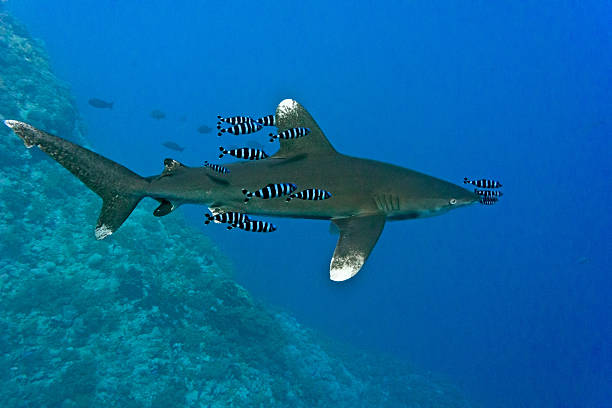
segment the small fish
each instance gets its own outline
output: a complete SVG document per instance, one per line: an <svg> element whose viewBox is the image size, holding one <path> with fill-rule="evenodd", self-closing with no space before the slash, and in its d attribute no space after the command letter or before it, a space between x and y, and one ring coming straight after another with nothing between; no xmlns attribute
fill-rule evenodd
<svg viewBox="0 0 612 408"><path fill-rule="evenodd" d="M276 226L268 222L262 221L247 221L249 222L244 222L231 225L227 227L228 231L234 228L238 228L246 231L259 232L272 232L276 230Z"/></svg>
<svg viewBox="0 0 612 408"><path fill-rule="evenodd" d="M244 123L254 122L254 121L251 117L245 116L236 116L224 118L219 115L217 115L217 119L218 118L220 122L218 122L217 126L219 129L221 121L222 122L227 123L231 125L236 125Z"/></svg>
<svg viewBox="0 0 612 408"><path fill-rule="evenodd" d="M589 262L589 258L584 256L579 258L578 258L576 262L579 264L585 264Z"/></svg>
<svg viewBox="0 0 612 408"><path fill-rule="evenodd" d="M497 197L489 196L482 196L479 200L480 203L484 205L491 205L495 204L499 200Z"/></svg>
<svg viewBox="0 0 612 408"><path fill-rule="evenodd" d="M244 202L246 203L253 197L259 197L264 199L268 199L278 197L285 195L290 194L297 189L296 185L292 183L278 183L274 184L270 184L254 192L250 192L246 189L241 190L245 196Z"/></svg>
<svg viewBox="0 0 612 408"><path fill-rule="evenodd" d="M311 188L313 189L308 189L295 193L291 194L286 200L288 202L295 198L306 200L324 200L329 198L332 196L330 192L321 189Z"/></svg>
<svg viewBox="0 0 612 408"><path fill-rule="evenodd" d="M275 115L271 114L260 118L256 120L256 122L264 126L276 126L276 124Z"/></svg>
<svg viewBox="0 0 612 408"><path fill-rule="evenodd" d="M167 141L162 143L163 146L169 149L181 152L184 151L184 147L182 147L176 143L171 141Z"/></svg>
<svg viewBox="0 0 612 408"><path fill-rule="evenodd" d="M262 125L259 124L253 121L241 123L228 128L221 128L219 124L217 127L219 129L218 136L220 136L225 132L234 134L235 135L253 133L258 131L262 129Z"/></svg>
<svg viewBox="0 0 612 408"><path fill-rule="evenodd" d="M156 110L151 111L150 116L153 118L158 120L163 119L167 116L166 115L163 111L155 109Z"/></svg>
<svg viewBox="0 0 612 408"><path fill-rule="evenodd" d="M96 98L92 98L88 100L89 105L94 106L92 107L103 109L105 108L112 109L113 107L114 102L109 102Z"/></svg>
<svg viewBox="0 0 612 408"><path fill-rule="evenodd" d="M248 215L242 213L236 212L224 212L226 213L221 213L213 215L205 214L207 219L204 223L208 225L211 221L217 223L228 223L233 225L243 223L250 222L251 220Z"/></svg>
<svg viewBox="0 0 612 408"><path fill-rule="evenodd" d="M230 170L223 166L216 164L209 163L208 161L205 161L203 165L205 167L207 167L216 172L223 174L229 174L230 172Z"/></svg>
<svg viewBox="0 0 612 408"><path fill-rule="evenodd" d="M481 196L492 196L499 197L503 196L503 193L501 191L495 190L484 190L474 189L474 193L475 193Z"/></svg>
<svg viewBox="0 0 612 408"><path fill-rule="evenodd" d="M466 177L464 179L464 184L472 184L480 188L499 188L503 185L499 182L494 180L486 179L475 180L471 180Z"/></svg>
<svg viewBox="0 0 612 408"><path fill-rule="evenodd" d="M255 160L265 159L265 158L269 157L263 150L251 148L246 147L228 150L220 146L219 149L222 153L218 156L221 158L226 154L242 159Z"/></svg>
<svg viewBox="0 0 612 408"><path fill-rule="evenodd" d="M201 125L201 126L197 128L197 131L202 134L206 134L211 132L212 130L213 129L206 125Z"/></svg>
<svg viewBox="0 0 612 408"><path fill-rule="evenodd" d="M288 129L276 135L272 133L269 134L270 138L270 142L273 142L275 138L282 139L292 139L308 135L310 132L310 128L299 127L295 128Z"/></svg>

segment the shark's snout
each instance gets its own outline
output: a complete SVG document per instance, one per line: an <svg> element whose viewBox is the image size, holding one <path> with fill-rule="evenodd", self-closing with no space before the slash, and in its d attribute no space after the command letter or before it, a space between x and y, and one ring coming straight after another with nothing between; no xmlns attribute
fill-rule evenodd
<svg viewBox="0 0 612 408"><path fill-rule="evenodd" d="M443 212L475 203L479 200L479 196L477 194L462 187L449 183L446 190L439 195L438 202L439 204L438 211Z"/></svg>
<svg viewBox="0 0 612 408"><path fill-rule="evenodd" d="M449 200L449 205L454 206L462 206L471 204L478 201L480 197L476 193L463 189L461 189L465 191L463 191L457 196L459 197L454 197Z"/></svg>
<svg viewBox="0 0 612 408"><path fill-rule="evenodd" d="M462 190L461 194L457 194L457 197L454 197L449 200L449 206L454 207L459 207L472 204L479 200L479 196L473 192L463 189Z"/></svg>

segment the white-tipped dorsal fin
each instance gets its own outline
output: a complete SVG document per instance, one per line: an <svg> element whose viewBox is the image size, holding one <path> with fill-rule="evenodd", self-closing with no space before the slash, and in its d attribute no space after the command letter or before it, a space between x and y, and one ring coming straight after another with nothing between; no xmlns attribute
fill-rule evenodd
<svg viewBox="0 0 612 408"><path fill-rule="evenodd" d="M310 130L309 135L294 139L280 139L280 150L272 157L277 158L287 158L299 155L318 154L335 154L337 153L315 121L305 108L296 101L291 99L284 99L278 106L276 110L276 122L279 133L292 128L304 127Z"/></svg>

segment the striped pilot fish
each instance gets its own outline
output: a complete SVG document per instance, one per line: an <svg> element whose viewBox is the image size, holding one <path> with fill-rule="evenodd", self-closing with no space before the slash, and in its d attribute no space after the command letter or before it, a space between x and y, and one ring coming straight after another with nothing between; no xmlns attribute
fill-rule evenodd
<svg viewBox="0 0 612 408"><path fill-rule="evenodd" d="M481 196L500 197L504 194L500 191L496 190L484 190L474 189L474 193L475 193Z"/></svg>
<svg viewBox="0 0 612 408"><path fill-rule="evenodd" d="M229 174L230 172L230 170L223 166L216 164L209 163L208 161L205 161L203 165L205 167L207 167L214 171L218 173L225 174Z"/></svg>
<svg viewBox="0 0 612 408"><path fill-rule="evenodd" d="M503 186L500 182L493 180L487 179L471 180L466 177L464 179L464 184L471 184L477 186L475 187L484 188L499 188Z"/></svg>
<svg viewBox="0 0 612 408"><path fill-rule="evenodd" d="M307 135L311 132L309 128L301 127L294 128L288 129L276 135L272 133L269 134L270 138L270 142L272 142L276 139L293 139Z"/></svg>
<svg viewBox="0 0 612 408"><path fill-rule="evenodd" d="M217 127L219 130L221 122L227 123L231 125L235 125L243 123L252 122L253 122L253 118L246 116L236 116L224 118L219 115L216 116L219 120L218 124L217 122Z"/></svg>
<svg viewBox="0 0 612 408"><path fill-rule="evenodd" d="M244 159L253 160L257 160L264 159L269 157L264 151L259 149L246 147L228 150L223 147L218 147L221 152L219 156L221 159L224 155L228 154L237 158Z"/></svg>
<svg viewBox="0 0 612 408"><path fill-rule="evenodd" d="M481 198L480 196L479 202L484 205L492 205L498 202L498 197L490 196L482 196Z"/></svg>
<svg viewBox="0 0 612 408"><path fill-rule="evenodd" d="M332 196L331 193L325 190L314 188L308 189L295 193L291 194L286 200L288 203L291 199L296 198L304 200L324 200L329 198Z"/></svg>
<svg viewBox="0 0 612 408"><path fill-rule="evenodd" d="M276 230L276 226L268 222L262 221L248 221L231 225L226 228L229 230L236 228L241 229L246 231L259 232L272 232Z"/></svg>
<svg viewBox="0 0 612 408"><path fill-rule="evenodd" d="M248 222L252 221L251 220L248 215L242 213L236 212L226 212L220 213L214 215L206 214L205 215L207 219L204 224L209 224L211 221L217 223L221 223L238 224Z"/></svg>
<svg viewBox="0 0 612 408"><path fill-rule="evenodd" d="M271 114L260 118L256 120L256 122L264 126L276 126L276 124L275 115Z"/></svg>
<svg viewBox="0 0 612 408"><path fill-rule="evenodd" d="M220 136L224 133L230 133L236 135L243 134L247 134L256 132L262 129L262 125L251 120L251 121L240 123L228 128L223 128L219 125L216 127L219 129L218 136Z"/></svg>
<svg viewBox="0 0 612 408"><path fill-rule="evenodd" d="M292 183L278 183L274 184L270 184L254 192L250 192L246 189L241 190L245 196L244 202L246 203L253 197L259 197L263 199L269 199L285 195L290 194L297 189L296 185Z"/></svg>

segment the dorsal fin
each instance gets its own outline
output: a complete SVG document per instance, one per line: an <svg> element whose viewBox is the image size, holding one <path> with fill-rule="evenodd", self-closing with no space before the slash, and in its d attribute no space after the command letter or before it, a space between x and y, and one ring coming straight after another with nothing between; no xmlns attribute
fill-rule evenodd
<svg viewBox="0 0 612 408"><path fill-rule="evenodd" d="M276 158L287 158L299 155L318 154L333 154L337 153L315 121L305 108L296 101L291 99L284 99L278 106L276 110L276 122L279 133L291 128L302 127L310 128L310 134L296 139L280 139L280 148L278 152L271 157Z"/></svg>
<svg viewBox="0 0 612 408"><path fill-rule="evenodd" d="M162 172L161 176L166 176L171 175L181 168L186 168L188 167L179 162L175 160L170 158L166 158L165 160L164 158L164 169Z"/></svg>

